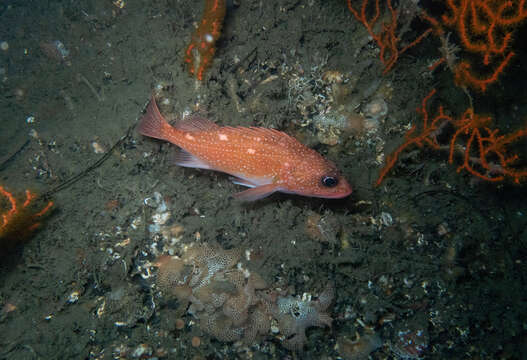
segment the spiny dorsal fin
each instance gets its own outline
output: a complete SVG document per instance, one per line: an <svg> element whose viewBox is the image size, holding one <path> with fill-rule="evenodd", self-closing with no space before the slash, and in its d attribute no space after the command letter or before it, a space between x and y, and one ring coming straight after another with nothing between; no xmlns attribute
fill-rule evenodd
<svg viewBox="0 0 527 360"><path fill-rule="evenodd" d="M244 135L249 137L256 138L260 138L264 142L269 142L277 144L281 144L292 147L297 148L305 148L298 140L284 132L275 129L259 127L232 127L228 126L221 128L222 132L227 134L231 132Z"/></svg>
<svg viewBox="0 0 527 360"><path fill-rule="evenodd" d="M187 132L209 131L218 130L220 127L213 122L207 119L197 115L191 115L174 124L175 128L182 131Z"/></svg>

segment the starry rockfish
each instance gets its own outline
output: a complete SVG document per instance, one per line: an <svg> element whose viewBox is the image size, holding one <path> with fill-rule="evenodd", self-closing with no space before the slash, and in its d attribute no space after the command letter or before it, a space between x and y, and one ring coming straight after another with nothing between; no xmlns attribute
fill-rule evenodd
<svg viewBox="0 0 527 360"><path fill-rule="evenodd" d="M324 158L318 153L302 144L292 137L278 130L259 127L221 127L207 119L197 116L191 116L171 126L161 114L153 97L138 126L138 131L143 135L171 142L181 148L175 156L176 165L219 171L232 175L232 182L251 188L234 195L238 199L249 201L263 198L275 192L281 192L321 198L344 198L352 193L351 187L332 162Z"/></svg>

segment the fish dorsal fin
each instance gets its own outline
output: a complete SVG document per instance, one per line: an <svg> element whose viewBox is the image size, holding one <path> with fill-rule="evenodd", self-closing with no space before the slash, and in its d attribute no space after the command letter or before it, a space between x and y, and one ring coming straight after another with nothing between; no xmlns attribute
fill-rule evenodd
<svg viewBox="0 0 527 360"><path fill-rule="evenodd" d="M252 137L256 141L271 142L277 144L283 144L287 146L291 146L295 147L298 146L302 147L304 146L293 137L284 132L275 129L259 127L224 127L221 132L226 132L231 131L242 134L246 136Z"/></svg>
<svg viewBox="0 0 527 360"><path fill-rule="evenodd" d="M207 119L197 115L191 115L174 124L174 127L179 130L186 132L194 132L205 131L218 130L220 127L213 122Z"/></svg>

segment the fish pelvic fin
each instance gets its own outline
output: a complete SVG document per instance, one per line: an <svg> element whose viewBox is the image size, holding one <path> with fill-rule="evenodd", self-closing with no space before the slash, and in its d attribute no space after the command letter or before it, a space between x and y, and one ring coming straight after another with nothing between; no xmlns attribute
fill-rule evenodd
<svg viewBox="0 0 527 360"><path fill-rule="evenodd" d="M257 186L253 188L237 193L233 195L235 199L242 201L253 201L261 199L266 197L270 195L275 192L280 191L280 188L275 184L267 184L265 185Z"/></svg>
<svg viewBox="0 0 527 360"><path fill-rule="evenodd" d="M210 169L214 170L209 164L183 149L177 149L172 156L172 160L174 164L185 167L194 168L206 169Z"/></svg>

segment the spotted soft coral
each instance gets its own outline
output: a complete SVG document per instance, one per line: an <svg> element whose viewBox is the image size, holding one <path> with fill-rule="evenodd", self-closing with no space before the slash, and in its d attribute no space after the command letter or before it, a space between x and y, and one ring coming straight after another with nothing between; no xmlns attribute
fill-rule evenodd
<svg viewBox="0 0 527 360"><path fill-rule="evenodd" d="M198 246L190 247L182 254L181 258L165 255L160 256L157 260L155 264L158 268L157 283L160 289L167 294L174 296L185 305L189 300L195 310L200 311L207 305L212 309L219 307L225 302L227 296L215 293L212 281L215 275L233 267L237 262L242 254L236 249L228 250L203 244Z"/></svg>
<svg viewBox="0 0 527 360"><path fill-rule="evenodd" d="M224 341L233 341L241 339L245 332L247 339L253 339L258 335L265 332L265 325L269 323L257 308L253 308L259 301L254 290L265 288L266 284L260 276L246 272L242 269L234 268L241 256L241 252L237 249L228 250L205 244L187 248L181 257L161 256L156 263L158 267L157 283L160 289L165 293L176 297L187 311L200 320L200 325L203 330L219 340Z"/></svg>
<svg viewBox="0 0 527 360"><path fill-rule="evenodd" d="M302 351L304 344L307 339L305 332L307 328L315 326L318 327L331 326L332 322L331 316L326 312L334 297L334 291L333 286L329 285L320 295L317 300L302 300L296 297L288 296L284 297L282 296L278 297L276 304L271 309L273 315L279 323L279 328L281 333L285 338L283 343L286 348L297 351Z"/></svg>
<svg viewBox="0 0 527 360"><path fill-rule="evenodd" d="M211 336L221 341L228 342L242 340L249 345L259 338L270 334L271 322L273 318L278 322L284 346L291 350L301 351L307 338L305 332L307 328L314 326L331 326L332 320L327 310L334 296L333 286L328 286L316 300L303 300L268 290L267 284L258 274L242 268L238 263L241 253L238 249L228 250L205 244L188 248L181 257L161 256L156 263L158 267L157 283L164 294L176 297L187 312L199 320L200 328Z"/></svg>
<svg viewBox="0 0 527 360"><path fill-rule="evenodd" d="M258 275L245 273L239 269L231 269L231 270L219 273L215 275L212 281L215 296L226 295L226 300L221 308L214 311L205 311L201 314L202 318L201 324L204 331L220 340L227 341L231 341L243 339L245 343L250 344L259 335L265 334L269 331L270 325L270 316L262 311L263 307L259 306L259 299L255 291L266 286L264 282L260 279Z"/></svg>
<svg viewBox="0 0 527 360"><path fill-rule="evenodd" d="M244 332L244 328L239 326L233 326L232 319L226 316L220 312L215 312L210 314L202 314L200 321L200 328L207 333L212 336L221 341L228 342L236 341L242 338Z"/></svg>
<svg viewBox="0 0 527 360"><path fill-rule="evenodd" d="M193 276L190 280L190 287L201 287L209 284L213 276L221 271L223 271L232 267L238 262L241 256L241 252L237 249L225 250L219 247L212 247L206 244L189 248L182 257L183 261L187 264L192 264L194 267L194 272Z"/></svg>

